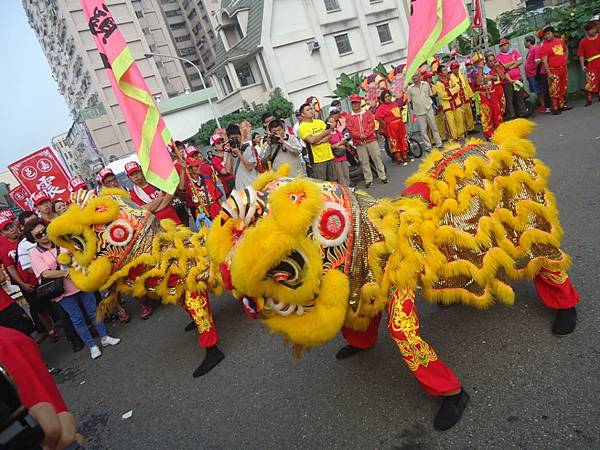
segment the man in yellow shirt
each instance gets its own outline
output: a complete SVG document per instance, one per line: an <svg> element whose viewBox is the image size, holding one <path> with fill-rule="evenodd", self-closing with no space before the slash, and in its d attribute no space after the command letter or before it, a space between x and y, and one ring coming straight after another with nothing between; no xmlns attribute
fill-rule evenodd
<svg viewBox="0 0 600 450"><path fill-rule="evenodd" d="M438 80L434 85L434 91L437 95L440 101L452 140L459 140L464 138L464 122L462 108L462 104L459 93L460 87L455 81L450 78L447 66L441 65L437 70L438 76Z"/></svg>
<svg viewBox="0 0 600 450"><path fill-rule="evenodd" d="M474 121L471 104L474 94L472 89L466 78L465 74L460 69L460 65L457 61L453 61L450 66L451 72L450 77L455 83L459 85L459 96L462 104L462 108L464 123L464 127L467 133L474 131Z"/></svg>
<svg viewBox="0 0 600 450"><path fill-rule="evenodd" d="M314 118L314 110L310 104L306 103L300 107L300 111L302 118L302 122L299 127L299 137L303 140L310 146L309 153L312 165L312 178L328 181L335 181L336 179L333 163L334 156L329 141L330 136L334 130L328 127L322 120Z"/></svg>

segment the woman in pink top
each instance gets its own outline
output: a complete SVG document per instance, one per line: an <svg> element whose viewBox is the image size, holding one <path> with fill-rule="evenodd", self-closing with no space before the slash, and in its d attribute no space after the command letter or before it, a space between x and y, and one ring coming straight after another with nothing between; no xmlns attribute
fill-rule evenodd
<svg viewBox="0 0 600 450"><path fill-rule="evenodd" d="M350 186L349 165L346 154L347 141L341 131L337 127L338 123L334 115L330 115L327 120L327 127L335 130L330 136L329 141L334 155L333 164L337 177L337 182L342 185L349 187Z"/></svg>
<svg viewBox="0 0 600 450"><path fill-rule="evenodd" d="M522 92L515 91L514 87L514 83L522 80L520 67L522 64L522 57L518 51L509 47L510 41L506 38L502 38L499 43L500 51L496 56L496 61L501 64L506 71L506 77L502 84L506 101L505 119L508 120L518 117L525 117L526 113L526 109Z"/></svg>
<svg viewBox="0 0 600 450"><path fill-rule="evenodd" d="M91 293L83 292L78 289L69 278L67 270L60 269L57 260L59 250L49 239L46 234L46 225L39 220L32 220L26 224L25 235L28 240L37 244L31 251L30 256L32 269L36 277L48 280L62 278L64 285L64 290L63 294L53 299L69 316L77 333L86 346L90 349L92 360L102 355L100 350L87 327L85 320L85 314L94 325L99 336L102 347L117 345L121 340L109 336L104 323L96 323L96 307L95 296ZM84 309L79 306L79 299Z"/></svg>
<svg viewBox="0 0 600 450"><path fill-rule="evenodd" d="M536 93L540 103L540 107L537 111L543 113L547 112L545 90L547 90L547 79L544 80L543 66L541 66L541 59L539 46L535 45L535 37L530 35L525 38L525 46L528 50L525 63L525 72L531 92Z"/></svg>

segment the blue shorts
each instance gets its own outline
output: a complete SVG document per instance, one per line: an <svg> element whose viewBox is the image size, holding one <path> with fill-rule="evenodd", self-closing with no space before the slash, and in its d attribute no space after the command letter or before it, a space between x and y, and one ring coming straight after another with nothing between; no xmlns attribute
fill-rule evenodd
<svg viewBox="0 0 600 450"><path fill-rule="evenodd" d="M537 80L535 76L531 77L527 78L529 85L531 93L532 92L539 94L544 92L543 86L541 82Z"/></svg>

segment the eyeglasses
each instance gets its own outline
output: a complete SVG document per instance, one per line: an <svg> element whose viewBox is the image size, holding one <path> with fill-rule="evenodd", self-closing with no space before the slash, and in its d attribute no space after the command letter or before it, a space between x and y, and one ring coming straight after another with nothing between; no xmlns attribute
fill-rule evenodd
<svg viewBox="0 0 600 450"><path fill-rule="evenodd" d="M44 230L39 232L35 234L34 233L34 238L38 240L41 239L46 236L46 231Z"/></svg>

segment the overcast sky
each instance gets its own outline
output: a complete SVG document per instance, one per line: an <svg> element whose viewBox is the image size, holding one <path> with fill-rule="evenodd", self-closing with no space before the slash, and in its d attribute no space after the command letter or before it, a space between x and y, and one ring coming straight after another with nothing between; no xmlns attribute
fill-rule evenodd
<svg viewBox="0 0 600 450"><path fill-rule="evenodd" d="M57 85L52 76L47 62L33 31L30 27L20 0L2 0L2 14L0 14L0 55L2 62L0 73L1 98L0 106L2 146L0 152L0 171L5 171L7 164L17 160L26 155L50 144L51 138L70 129L71 121L66 103L58 91Z"/></svg>

